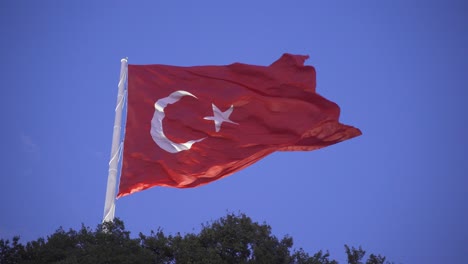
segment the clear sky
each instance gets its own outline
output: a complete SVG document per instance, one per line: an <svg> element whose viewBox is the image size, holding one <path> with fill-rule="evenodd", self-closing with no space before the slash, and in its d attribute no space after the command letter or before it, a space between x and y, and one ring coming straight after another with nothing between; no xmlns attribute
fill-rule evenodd
<svg viewBox="0 0 468 264"><path fill-rule="evenodd" d="M337 260L345 261L344 244L361 246L369 252L383 254L396 263L465 263L468 250L468 120L465 106L468 98L468 4L464 1L333 1L24 1L3 0L0 4L1 89L0 212L0 238L20 235L23 242L50 234L59 227L80 228L81 223L94 228L102 219L121 57L128 56L130 64L221 65L239 62L268 66L285 52L311 56L306 63L317 67L317 92L342 106L341 122L361 128L363 136L317 151L275 153L248 168L220 181L195 189L154 188L119 199L115 215L123 219L133 235L161 227L168 233L199 231L201 223L224 216L228 212L244 212L255 220L270 224L276 236L292 235L296 245L311 253L327 248Z"/></svg>

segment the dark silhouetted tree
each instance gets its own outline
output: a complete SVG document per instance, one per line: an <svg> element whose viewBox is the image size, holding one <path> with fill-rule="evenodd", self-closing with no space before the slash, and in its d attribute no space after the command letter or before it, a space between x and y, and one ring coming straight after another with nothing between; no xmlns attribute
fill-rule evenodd
<svg viewBox="0 0 468 264"><path fill-rule="evenodd" d="M189 233L182 236L179 232L175 235L165 235L162 230L152 231L149 235L139 234L138 238L130 238L130 232L126 230L123 222L119 219L99 225L93 230L83 225L79 231L71 229L67 231L62 228L58 229L46 239L42 238L28 242L24 247L19 241L19 237L14 237L12 241L0 239L0 264L37 264L48 263L57 264L136 263L171 264L175 263L208 264L254 263L263 264L277 263L292 264L338 264L337 260L331 260L328 251L324 253L320 251L311 256L301 248L293 251L293 237L285 236L280 239L273 235L269 225L256 223L249 217L244 214L231 214L204 225L198 234ZM360 246L358 249L345 245L345 251L347 255L349 264L362 264L366 252ZM386 258L372 253L364 264L384 264Z"/></svg>

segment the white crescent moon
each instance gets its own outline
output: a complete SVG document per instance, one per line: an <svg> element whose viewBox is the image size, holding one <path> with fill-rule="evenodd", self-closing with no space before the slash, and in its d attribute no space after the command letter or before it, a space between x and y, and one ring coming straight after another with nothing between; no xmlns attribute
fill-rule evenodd
<svg viewBox="0 0 468 264"><path fill-rule="evenodd" d="M165 116L164 109L168 104L172 104L180 100L184 96L191 96L197 99L197 97L186 91L180 90L175 92L174 92L167 97L157 100L155 104L154 103L155 111L153 117L151 121L151 130L150 132L153 139L158 146L164 150L170 153L175 153L186 150L189 150L194 143L199 142L206 138L203 138L195 140L191 140L187 142L183 143L175 143L168 139L164 133L163 126L162 122Z"/></svg>

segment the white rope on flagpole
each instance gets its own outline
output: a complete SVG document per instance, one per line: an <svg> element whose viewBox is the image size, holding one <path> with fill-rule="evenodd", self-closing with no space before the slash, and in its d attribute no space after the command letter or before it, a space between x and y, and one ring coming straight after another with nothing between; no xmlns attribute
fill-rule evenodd
<svg viewBox="0 0 468 264"><path fill-rule="evenodd" d="M107 186L104 210L103 222L113 221L115 214L115 206L117 183L117 176L119 160L118 158L120 150L120 141L121 132L122 116L124 101L125 87L127 79L127 67L128 59L124 57L121 61L121 65L120 78L118 86L117 105L116 103L113 136L111 151L111 158L109 164L109 168Z"/></svg>

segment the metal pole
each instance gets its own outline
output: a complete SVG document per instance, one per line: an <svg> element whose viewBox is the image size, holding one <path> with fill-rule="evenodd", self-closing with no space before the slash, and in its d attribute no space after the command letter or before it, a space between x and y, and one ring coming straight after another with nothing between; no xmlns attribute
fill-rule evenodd
<svg viewBox="0 0 468 264"><path fill-rule="evenodd" d="M119 149L121 132L122 114L123 111L124 93L127 76L127 58L123 58L121 61L121 65L120 78L118 86L117 104L115 110L115 117L113 135L112 145L111 150L111 156L109 164L109 168L107 186L106 196L105 200L103 222L109 221L113 221L115 213L115 207L117 180L117 176L119 157Z"/></svg>

